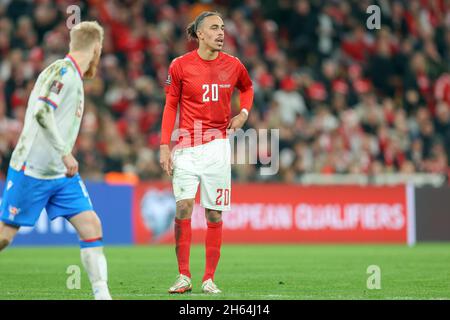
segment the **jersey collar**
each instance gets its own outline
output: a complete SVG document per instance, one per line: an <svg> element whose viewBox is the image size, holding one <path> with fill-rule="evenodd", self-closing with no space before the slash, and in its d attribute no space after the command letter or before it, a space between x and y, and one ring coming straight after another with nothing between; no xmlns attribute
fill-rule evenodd
<svg viewBox="0 0 450 320"><path fill-rule="evenodd" d="M79 73L81 79L83 79L83 76L81 72L81 69L80 69L78 64L73 57L69 54L67 54L66 57L67 58L73 63L78 72L78 75Z"/></svg>
<svg viewBox="0 0 450 320"><path fill-rule="evenodd" d="M198 53L197 49L194 50L196 55L199 60L204 62L207 63L213 63L217 61L221 58L222 54L222 53L223 52L219 51L218 55L215 59L211 60L206 60L201 57Z"/></svg>

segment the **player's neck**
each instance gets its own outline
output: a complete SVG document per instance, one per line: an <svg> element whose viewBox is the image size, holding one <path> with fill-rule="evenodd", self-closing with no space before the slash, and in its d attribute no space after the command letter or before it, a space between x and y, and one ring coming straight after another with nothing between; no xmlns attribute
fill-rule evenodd
<svg viewBox="0 0 450 320"><path fill-rule="evenodd" d="M199 47L197 50L198 55L204 60L213 60L217 58L219 54L219 51L213 51L207 48L205 48Z"/></svg>
<svg viewBox="0 0 450 320"><path fill-rule="evenodd" d="M92 59L92 55L79 51L73 51L69 52L69 54L75 61L78 65L82 74L83 75L89 68L89 64Z"/></svg>

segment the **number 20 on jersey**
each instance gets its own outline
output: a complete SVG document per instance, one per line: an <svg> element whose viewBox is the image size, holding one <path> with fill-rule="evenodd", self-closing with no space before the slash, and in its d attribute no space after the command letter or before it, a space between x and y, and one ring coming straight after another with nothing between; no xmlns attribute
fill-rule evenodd
<svg viewBox="0 0 450 320"><path fill-rule="evenodd" d="M218 95L218 84L210 84L212 85L207 84L203 84L202 86L203 92L202 102L218 101L219 100Z"/></svg>

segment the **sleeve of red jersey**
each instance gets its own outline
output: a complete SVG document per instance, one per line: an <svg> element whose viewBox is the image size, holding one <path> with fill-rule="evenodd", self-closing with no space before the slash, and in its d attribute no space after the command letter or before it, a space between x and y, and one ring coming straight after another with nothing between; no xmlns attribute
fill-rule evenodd
<svg viewBox="0 0 450 320"><path fill-rule="evenodd" d="M178 106L179 101L181 93L181 86L179 64L175 61L173 61L169 68L168 78L165 83L165 88L166 100L162 119L161 132L161 139L160 144L170 144L171 137L175 124Z"/></svg>
<svg viewBox="0 0 450 320"><path fill-rule="evenodd" d="M247 114L251 110L253 103L254 92L253 88L252 81L247 70L243 64L239 61L240 71L236 87L240 90L240 105L241 111L245 110Z"/></svg>

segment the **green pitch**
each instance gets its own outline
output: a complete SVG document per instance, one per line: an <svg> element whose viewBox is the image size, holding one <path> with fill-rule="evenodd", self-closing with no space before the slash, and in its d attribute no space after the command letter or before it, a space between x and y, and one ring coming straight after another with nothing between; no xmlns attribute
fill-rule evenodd
<svg viewBox="0 0 450 320"><path fill-rule="evenodd" d="M116 299L261 299L265 300L286 299L450 299L450 244L421 244L415 247L366 245L357 246L305 245L227 245L223 247L221 259L215 280L224 293L213 297L201 294L201 279L204 268L204 246L193 246L191 254L191 268L194 287L192 293L183 295L170 295L165 292L175 279L177 272L174 248L169 246L109 247L105 249L108 261L111 295ZM81 289L67 289L67 268L71 265L81 266L78 247L29 248L12 247L0 253L0 299L92 299L87 275L81 267ZM381 289L367 289L367 281L370 276L366 271L371 264L380 267Z"/></svg>

